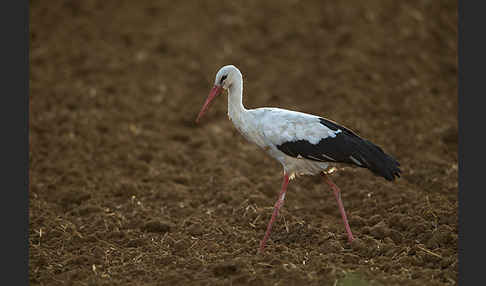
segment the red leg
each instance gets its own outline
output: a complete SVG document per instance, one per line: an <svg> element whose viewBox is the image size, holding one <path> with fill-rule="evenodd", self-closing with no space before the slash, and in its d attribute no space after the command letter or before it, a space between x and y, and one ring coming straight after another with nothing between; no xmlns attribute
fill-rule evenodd
<svg viewBox="0 0 486 286"><path fill-rule="evenodd" d="M289 182L289 176L286 174L284 174L284 178L282 186L282 189L279 195L279 197L276 203L275 204L273 214L267 226L267 229L265 235L260 244L259 253L263 253L265 246L266 242L270 235L272 226L278 215L279 210L283 204L284 202L287 186Z"/></svg>
<svg viewBox="0 0 486 286"><path fill-rule="evenodd" d="M340 190L331 180L325 173L322 173L322 175L327 184L332 188L339 207L340 212L347 232L348 237L348 241L350 242L354 239L350 228L341 198L341 194Z"/></svg>

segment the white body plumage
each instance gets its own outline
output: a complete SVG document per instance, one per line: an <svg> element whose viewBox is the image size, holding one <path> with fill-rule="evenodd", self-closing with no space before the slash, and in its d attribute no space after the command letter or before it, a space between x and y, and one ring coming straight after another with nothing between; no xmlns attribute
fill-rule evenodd
<svg viewBox="0 0 486 286"><path fill-rule="evenodd" d="M242 94L243 84L242 80L236 80L228 89L228 115L236 128L247 140L254 143L263 149L271 156L280 162L290 178L294 178L297 175L314 175L328 168L329 164L325 162L313 161L299 156L295 158L287 155L276 147L286 142L294 142L300 140L307 140L310 144L315 144L328 137L332 138L342 131L339 129L334 131L319 122L319 116L277 108L268 108L246 109L242 102ZM240 76L242 74L237 70Z"/></svg>

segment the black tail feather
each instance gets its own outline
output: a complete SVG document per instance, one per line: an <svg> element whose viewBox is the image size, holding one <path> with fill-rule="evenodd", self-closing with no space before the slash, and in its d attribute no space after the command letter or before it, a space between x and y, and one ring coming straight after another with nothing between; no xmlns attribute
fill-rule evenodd
<svg viewBox="0 0 486 286"><path fill-rule="evenodd" d="M357 154L358 160L364 165L359 167L365 167L372 171L376 175L384 177L387 181L393 181L396 177L400 177L401 170L399 169L400 164L396 159L389 155L384 152L380 147L365 139L362 139L362 142L358 143L360 145L357 149Z"/></svg>

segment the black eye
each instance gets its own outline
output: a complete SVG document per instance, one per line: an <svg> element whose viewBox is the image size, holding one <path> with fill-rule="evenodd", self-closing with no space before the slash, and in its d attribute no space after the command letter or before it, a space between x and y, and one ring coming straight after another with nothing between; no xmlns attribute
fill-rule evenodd
<svg viewBox="0 0 486 286"><path fill-rule="evenodd" d="M223 75L220 81L221 84L227 77L227 75Z"/></svg>

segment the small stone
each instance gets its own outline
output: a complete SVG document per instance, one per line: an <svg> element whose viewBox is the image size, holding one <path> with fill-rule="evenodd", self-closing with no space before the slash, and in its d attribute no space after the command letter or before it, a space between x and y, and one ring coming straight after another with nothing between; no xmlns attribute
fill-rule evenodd
<svg viewBox="0 0 486 286"><path fill-rule="evenodd" d="M174 229L175 225L171 223L166 221L152 220L146 223L145 223L142 229L149 232L153 232L164 233L169 232L173 227Z"/></svg>
<svg viewBox="0 0 486 286"><path fill-rule="evenodd" d="M238 268L236 264L232 263L223 263L218 265L213 268L213 274L216 276L227 276L236 274L238 272Z"/></svg>

